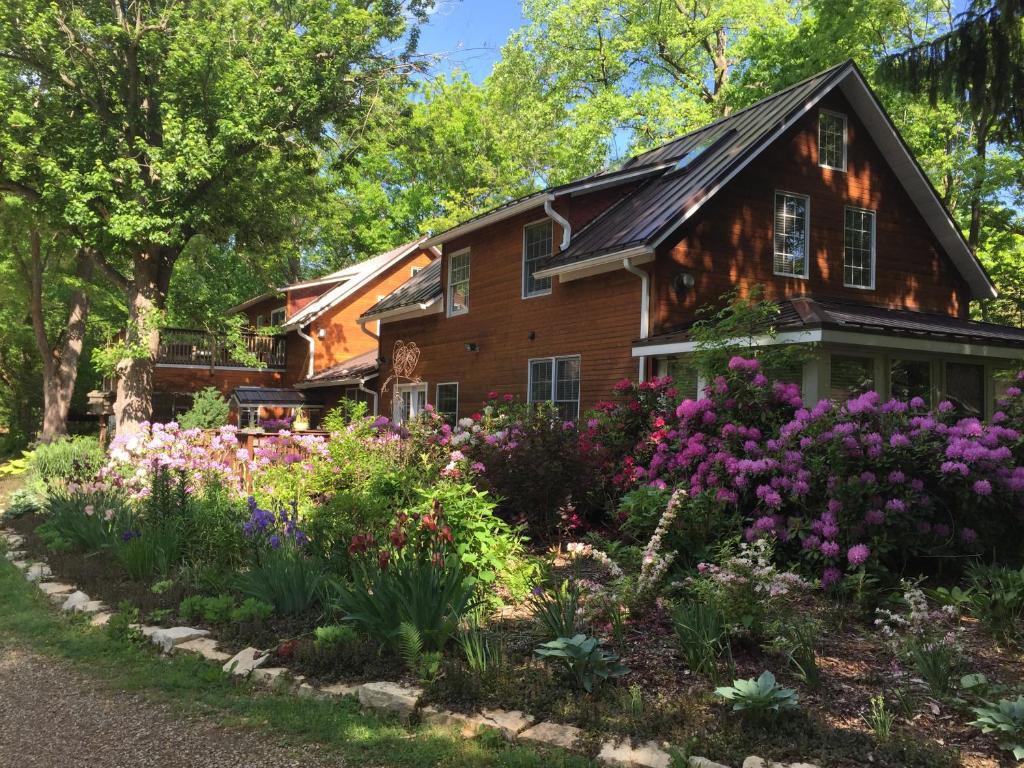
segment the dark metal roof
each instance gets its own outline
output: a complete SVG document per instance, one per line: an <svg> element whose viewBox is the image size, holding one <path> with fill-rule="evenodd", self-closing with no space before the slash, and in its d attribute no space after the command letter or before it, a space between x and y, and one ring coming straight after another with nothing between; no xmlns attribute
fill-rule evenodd
<svg viewBox="0 0 1024 768"><path fill-rule="evenodd" d="M377 373L378 369L378 351L374 349L327 368L317 373L305 381L323 383L336 381L340 383L362 379Z"/></svg>
<svg viewBox="0 0 1024 768"><path fill-rule="evenodd" d="M820 91L843 77L854 65L845 62L775 94L747 108L628 160L617 172L633 170L675 162L703 143L711 144L683 170L674 170L671 166L611 207L574 235L569 248L552 256L543 268L562 266L638 246L650 245L688 209L705 198L732 169L754 152L785 122L800 111Z"/></svg>
<svg viewBox="0 0 1024 768"><path fill-rule="evenodd" d="M297 407L307 405L306 395L299 390L284 388L273 388L250 386L241 386L236 388L232 394L232 398L241 406Z"/></svg>
<svg viewBox="0 0 1024 768"><path fill-rule="evenodd" d="M393 292L378 302L360 316L366 318L390 311L432 302L442 296L441 275L441 259L437 258Z"/></svg>
<svg viewBox="0 0 1024 768"><path fill-rule="evenodd" d="M999 346L1024 347L1024 329L963 319L951 316L873 306L841 299L802 297L795 297L779 303L779 313L773 325L779 331L794 331L820 329L843 330L902 337L985 344ZM684 328L636 342L636 347L651 346L690 340L688 329Z"/></svg>

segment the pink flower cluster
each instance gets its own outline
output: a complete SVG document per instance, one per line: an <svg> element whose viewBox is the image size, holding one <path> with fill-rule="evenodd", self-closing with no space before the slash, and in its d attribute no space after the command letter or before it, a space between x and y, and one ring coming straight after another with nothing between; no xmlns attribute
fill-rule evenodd
<svg viewBox="0 0 1024 768"><path fill-rule="evenodd" d="M804 409L797 385L769 382L755 359L733 357L726 373L709 384L702 399L682 401L673 413L648 413L648 428L620 470L629 483L688 488L692 506L738 511L746 521L745 539L773 538L780 556L800 558L817 569L824 582L839 580L843 570L884 564L888 558L970 549L998 540L1021 522L1024 469L1021 465L1023 409L1020 392L1008 391L1001 412L987 424L975 418L957 418L953 404L944 403L931 413L920 400L882 402L877 392L869 391L841 405L826 401Z"/></svg>

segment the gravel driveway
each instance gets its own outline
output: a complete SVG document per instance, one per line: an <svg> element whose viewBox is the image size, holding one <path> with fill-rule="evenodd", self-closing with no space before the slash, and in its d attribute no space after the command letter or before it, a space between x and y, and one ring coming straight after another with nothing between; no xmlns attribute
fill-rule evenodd
<svg viewBox="0 0 1024 768"><path fill-rule="evenodd" d="M149 701L139 695L96 690L88 681L63 664L18 650L0 648L0 768L284 768L342 766L336 759L316 754L316 747L293 748L282 746L263 734L229 730L203 719L184 719L169 706Z"/></svg>

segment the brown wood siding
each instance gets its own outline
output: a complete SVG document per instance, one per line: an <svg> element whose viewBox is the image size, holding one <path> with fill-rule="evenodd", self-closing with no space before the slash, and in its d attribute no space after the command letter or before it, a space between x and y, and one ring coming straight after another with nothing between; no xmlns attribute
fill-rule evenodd
<svg viewBox="0 0 1024 768"><path fill-rule="evenodd" d="M286 305L285 297L283 296L267 299L244 310L242 314L246 315L248 324L253 327L257 327L257 318L262 315L265 323L269 324L271 312Z"/></svg>
<svg viewBox="0 0 1024 768"><path fill-rule="evenodd" d="M320 296L335 287L338 283L330 283L287 290L287 317L289 318L308 305Z"/></svg>
<svg viewBox="0 0 1024 768"><path fill-rule="evenodd" d="M362 331L357 322L358 318L382 298L396 290L410 278L412 269L425 267L435 256L430 250L418 249L360 289L356 294L333 308L316 320L308 332L316 338L315 357L315 367L318 371L377 348L376 340ZM323 339L318 336L322 328L325 335ZM368 330L376 331L372 324Z"/></svg>
<svg viewBox="0 0 1024 768"><path fill-rule="evenodd" d="M817 155L817 108L812 111L732 180L659 252L654 283L653 333L657 333L690 323L698 307L716 302L723 293L737 286L743 294L757 284L765 286L767 298L778 299L801 294L844 298L864 303L967 317L969 292L962 278L946 256L895 175L841 93L835 92L824 99L819 107L846 114L848 137L847 172L819 167ZM773 275L774 192L780 190L809 196L809 276L807 280ZM846 205L876 210L876 288L872 290L843 287L844 209ZM681 271L691 272L697 284L679 297L671 287L673 277Z"/></svg>
<svg viewBox="0 0 1024 768"><path fill-rule="evenodd" d="M387 361L382 367L380 383L391 374L390 361L395 340L414 342L422 349L415 376L428 383L428 402L434 403L437 383L459 382L459 416L478 411L489 391L509 392L524 400L527 396L528 362L531 358L576 355L581 356L581 407L583 411L611 395L613 383L624 377L636 378L637 362L631 355L630 342L639 335L640 309L640 279L621 270L567 284L554 280L551 295L521 299L523 226L545 216L539 208L445 244L446 255L471 247L469 312L449 319L444 313L381 324L381 354ZM392 416L393 385L381 396L381 413ZM555 245L561 238L560 228L555 224L553 234ZM478 344L478 352L465 351L466 343ZM442 263L442 285L446 285L447 264Z"/></svg>

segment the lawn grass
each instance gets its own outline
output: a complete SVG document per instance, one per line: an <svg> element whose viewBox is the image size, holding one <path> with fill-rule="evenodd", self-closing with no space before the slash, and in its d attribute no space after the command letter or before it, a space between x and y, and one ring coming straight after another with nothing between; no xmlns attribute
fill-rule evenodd
<svg viewBox="0 0 1024 768"><path fill-rule="evenodd" d="M355 699L317 700L263 690L227 677L220 669L192 655L159 656L148 647L111 640L104 631L90 627L83 616L71 617L57 615L45 597L6 561L0 559L0 646L20 647L40 655L68 661L101 688L135 692L176 706L184 716L201 715L229 726L258 729L270 736L293 745L315 742L338 757L344 764L405 768L436 766L496 766L512 768L582 768L593 765L590 760L562 752L507 745L497 737L465 740L445 729L421 727L411 729L361 709Z"/></svg>

